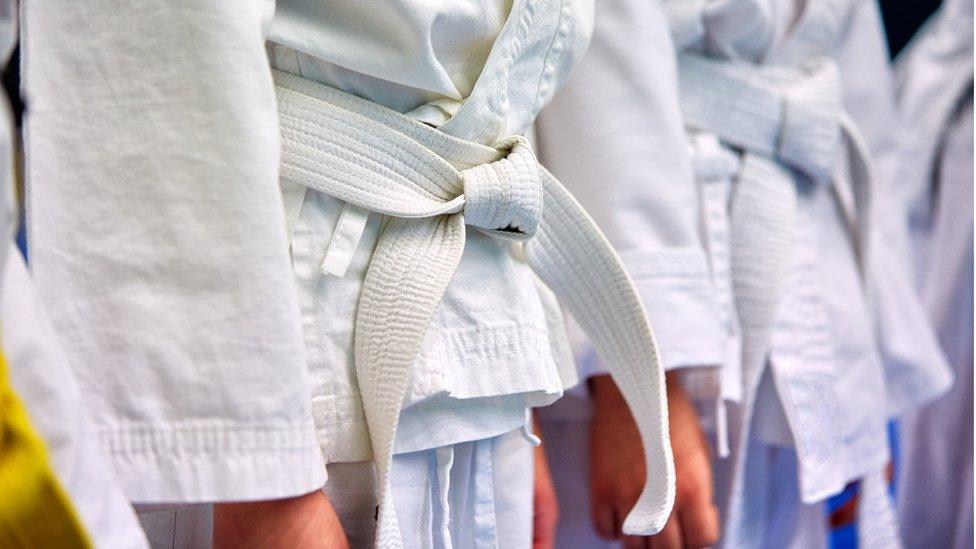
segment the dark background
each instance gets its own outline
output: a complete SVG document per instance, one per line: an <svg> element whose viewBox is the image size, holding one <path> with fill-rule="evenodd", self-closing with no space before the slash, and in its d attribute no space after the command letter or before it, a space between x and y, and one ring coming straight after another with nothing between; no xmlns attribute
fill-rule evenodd
<svg viewBox="0 0 976 549"><path fill-rule="evenodd" d="M880 0L881 7L890 49L893 58L908 42L921 25L941 4L941 0Z"/></svg>

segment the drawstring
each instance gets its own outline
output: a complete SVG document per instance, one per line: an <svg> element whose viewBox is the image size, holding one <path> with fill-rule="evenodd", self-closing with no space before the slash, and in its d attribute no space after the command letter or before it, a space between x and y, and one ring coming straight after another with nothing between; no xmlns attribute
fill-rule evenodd
<svg viewBox="0 0 976 549"><path fill-rule="evenodd" d="M730 448L728 428L727 410L724 398L720 393L715 402L716 406L715 414L716 422L717 453L720 458L727 458L730 454Z"/></svg>
<svg viewBox="0 0 976 549"><path fill-rule="evenodd" d="M346 203L343 207L327 249L321 268L322 274L340 277L344 276L355 255L366 226L370 211L350 203Z"/></svg>
<svg viewBox="0 0 976 549"><path fill-rule="evenodd" d="M428 545L436 549L453 549L455 541L460 544L474 543L473 549L497 549L498 539L493 482L494 475L493 454L497 438L480 440L433 449L437 481L437 508L431 529L431 539ZM451 525L452 510L451 505L452 474L459 474L455 487L455 501L462 507L452 514L459 515L459 530L452 532ZM461 469L457 472L453 472L456 465ZM467 530L469 524L473 529Z"/></svg>
<svg viewBox="0 0 976 549"><path fill-rule="evenodd" d="M436 471L438 483L438 498L440 510L438 523L435 527L440 535L441 546L445 549L452 549L452 542L450 530L450 505L449 500L451 471L454 463L454 446L446 446L435 449L436 461Z"/></svg>
<svg viewBox="0 0 976 549"><path fill-rule="evenodd" d="M525 409L525 421L521 431L523 438L534 447L539 446L542 441L533 431L533 422L532 409L527 407Z"/></svg>

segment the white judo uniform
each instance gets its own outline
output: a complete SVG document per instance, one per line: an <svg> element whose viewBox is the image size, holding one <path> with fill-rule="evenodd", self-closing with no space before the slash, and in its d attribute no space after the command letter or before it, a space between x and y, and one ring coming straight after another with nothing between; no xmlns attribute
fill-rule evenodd
<svg viewBox="0 0 976 549"><path fill-rule="evenodd" d="M943 391L949 380L929 326L916 302L894 316L891 285L875 278L891 276L875 249L877 223L874 210L879 188L872 174L872 152L857 126L864 121L845 112L869 74L885 73L878 7L871 1L745 1L666 2L679 56L681 106L694 150L694 164L703 192L707 246L712 258L721 290L730 290L741 341L741 359L725 365L711 385L722 402L713 420L717 449L731 458L716 462L717 495L723 511L723 547L824 546L828 527L821 502L853 480L862 479L858 535L865 546L890 546L899 543L882 475L889 456L885 428L890 411L916 404ZM890 334L893 315L917 344L914 348ZM906 391L889 399L889 387L895 384ZM710 384L696 375L695 386ZM926 386L910 386L921 379Z"/></svg>
<svg viewBox="0 0 976 549"><path fill-rule="evenodd" d="M908 547L971 547L973 543L973 58L973 7L972 2L947 0L896 60L897 105L902 131L886 167L898 183L896 196L901 201L891 215L911 231L904 269L915 274L915 281L955 375L955 384L946 396L904 419L900 425L902 457L897 477L898 511L902 535Z"/></svg>
<svg viewBox="0 0 976 549"><path fill-rule="evenodd" d="M717 495L724 512L724 546L826 546L827 522L822 501L854 480L864 479L861 541L869 546L898 543L881 473L888 460L885 426L889 413L910 408L942 392L950 381L933 335L906 277L871 270L892 265L875 233L870 159L891 145L878 137L890 134L878 121L891 122L890 82L877 8L873 2L771 2L767 1L664 2L679 54L681 106L688 131L693 170L685 168L672 147L681 130L668 129L668 57L652 55L668 45L655 37L654 7L622 2L600 4L591 62L584 58L576 89L572 80L539 120L540 140L544 157L585 202L619 248L640 287L657 326L665 365L682 369L682 380L696 399L719 456L732 458L716 461ZM571 520L563 520L564 539L600 546L591 529L578 523L587 518L585 479L569 470L584 468L585 460L553 464L557 484L566 483ZM579 426L587 407L558 402L546 425L549 444L575 448L586 442ZM685 246L684 258L672 257L655 271L634 250ZM704 241L711 287L699 285L686 267ZM701 209L688 208L687 176L694 170ZM867 144L843 107L856 108L856 123L868 128ZM592 130L598 120L613 120L606 135ZM580 353L583 364L596 363L584 344ZM645 91L656 84L654 97Z"/></svg>
<svg viewBox="0 0 976 549"><path fill-rule="evenodd" d="M373 6L298 2L177 2L119 10L111 1L55 9L28 6L25 16L25 84L32 107L28 123L30 237L41 297L62 312L54 319L91 399L101 442L111 455L131 499L142 504L184 504L286 497L326 487L354 544L527 546L531 533L531 451L523 432L529 407L553 402L575 379L554 292L585 328L638 415L649 463L647 488L625 525L632 532L653 532L663 526L674 496L662 371L642 306L615 253L572 197L537 162L521 136L566 76L588 40L592 14L587 2L425 2L390 0ZM209 536L171 526L207 529L206 507L173 511L148 508L144 517L154 543L200 543Z"/></svg>

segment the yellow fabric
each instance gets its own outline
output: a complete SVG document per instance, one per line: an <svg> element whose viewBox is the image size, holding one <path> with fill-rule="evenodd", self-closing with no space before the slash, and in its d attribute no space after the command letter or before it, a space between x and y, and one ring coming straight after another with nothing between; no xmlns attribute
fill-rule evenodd
<svg viewBox="0 0 976 549"><path fill-rule="evenodd" d="M66 549L89 548L91 544L66 494L60 485L48 461L44 444L38 433L33 429L26 411L10 384L6 360L0 351L0 547L5 549L50 548Z"/></svg>

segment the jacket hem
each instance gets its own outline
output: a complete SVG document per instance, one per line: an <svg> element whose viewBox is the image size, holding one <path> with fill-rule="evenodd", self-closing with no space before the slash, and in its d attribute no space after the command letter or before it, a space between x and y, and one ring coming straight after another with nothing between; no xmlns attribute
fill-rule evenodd
<svg viewBox="0 0 976 549"><path fill-rule="evenodd" d="M721 365L724 359L724 335L721 329L722 325L717 293L713 285L704 251L692 249L675 249L649 252L629 252L622 255L639 293L652 326L665 370L689 367L712 367Z"/></svg>
<svg viewBox="0 0 976 549"><path fill-rule="evenodd" d="M140 424L121 426L102 426L99 430L102 447L110 458L130 500L139 504L190 503L266 500L297 496L322 488L327 480L327 473L312 425L232 425L202 422L196 425L173 425L163 426Z"/></svg>

